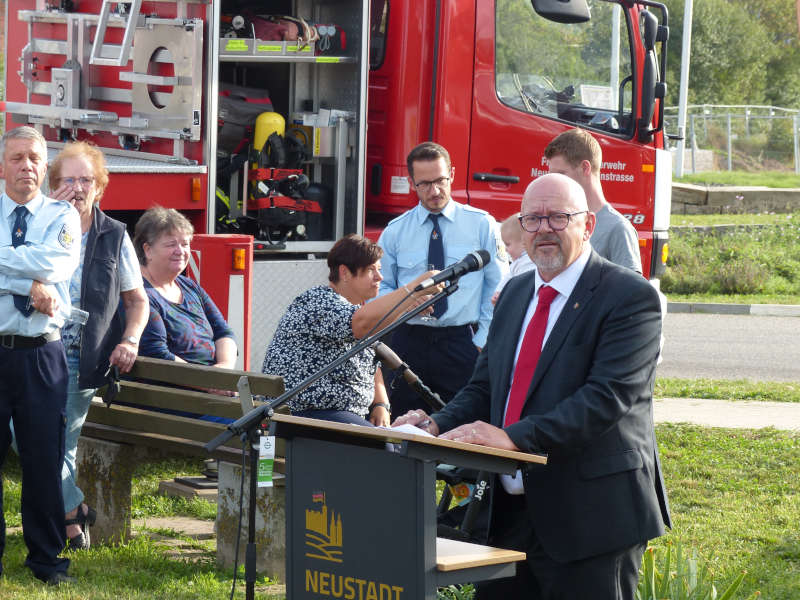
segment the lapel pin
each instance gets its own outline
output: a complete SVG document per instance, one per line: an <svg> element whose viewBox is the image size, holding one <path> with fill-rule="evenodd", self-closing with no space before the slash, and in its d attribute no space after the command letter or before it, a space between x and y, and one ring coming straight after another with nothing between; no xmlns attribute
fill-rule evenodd
<svg viewBox="0 0 800 600"><path fill-rule="evenodd" d="M578 309L580 305L579 304L577 301L573 306L573 309Z"/></svg>

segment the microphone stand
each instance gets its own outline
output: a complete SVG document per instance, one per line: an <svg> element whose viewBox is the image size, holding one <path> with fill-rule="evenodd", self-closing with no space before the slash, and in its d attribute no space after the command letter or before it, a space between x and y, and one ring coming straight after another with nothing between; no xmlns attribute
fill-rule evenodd
<svg viewBox="0 0 800 600"><path fill-rule="evenodd" d="M207 452L212 452L234 436L239 436L243 444L249 445L250 471L248 517L248 542L245 554L245 566L246 600L254 600L254 594L256 575L256 557L255 534L257 479L260 426L262 421L270 419L274 415L274 410L354 356L377 342L386 335L439 300L454 293L458 287L457 282L453 282L419 306L406 312L393 322L376 333L363 339L341 356L278 397L250 411L232 423L220 434L203 446Z"/></svg>

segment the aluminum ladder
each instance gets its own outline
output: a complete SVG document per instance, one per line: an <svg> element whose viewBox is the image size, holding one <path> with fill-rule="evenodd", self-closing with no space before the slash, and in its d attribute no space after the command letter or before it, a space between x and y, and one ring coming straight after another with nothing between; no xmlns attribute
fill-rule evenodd
<svg viewBox="0 0 800 600"><path fill-rule="evenodd" d="M103 0L102 6L90 55L90 64L122 67L126 65L129 60L132 41L139 17L142 0ZM119 47L119 55L115 57L106 57L102 56L106 31L111 11L112 4L116 4L119 8L123 5L130 5L127 16L122 43ZM106 48L115 47L107 44ZM124 20L126 17L121 15Z"/></svg>

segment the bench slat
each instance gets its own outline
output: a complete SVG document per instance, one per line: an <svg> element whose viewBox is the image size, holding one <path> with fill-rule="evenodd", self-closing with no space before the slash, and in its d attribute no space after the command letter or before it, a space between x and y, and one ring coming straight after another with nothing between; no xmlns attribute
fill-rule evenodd
<svg viewBox="0 0 800 600"><path fill-rule="evenodd" d="M189 385L205 388L227 389L235 391L240 377L246 375L249 381L251 393L271 397L278 397L285 391L283 378L279 376L200 365L142 357L138 357L129 375L130 378L152 380L179 385Z"/></svg>
<svg viewBox="0 0 800 600"><path fill-rule="evenodd" d="M176 388L171 388L150 384L131 381L122 381L120 391L115 401L137 404L158 408L165 408L201 414L207 414L234 419L238 419L243 414L239 400L234 398L216 395L201 391ZM99 395L104 396L104 389Z"/></svg>
<svg viewBox="0 0 800 600"><path fill-rule="evenodd" d="M148 432L199 441L204 443L212 439L226 427L222 424L205 421L197 419L123 406L114 405L110 408L92 403L86 421L122 428Z"/></svg>
<svg viewBox="0 0 800 600"><path fill-rule="evenodd" d="M199 442L201 446L215 437L226 427L224 424L207 421L119 405L113 405L110 409L98 401L92 401L86 421L127 430L165 435L178 439L184 439L191 443ZM276 441L276 456L285 456L285 441L279 438Z"/></svg>
<svg viewBox="0 0 800 600"><path fill-rule="evenodd" d="M211 457L237 464L241 462L241 450L233 447L223 446L212 453L207 453L200 442L140 431L126 430L111 426L86 421L82 429L82 436L138 446L143 446L205 458Z"/></svg>

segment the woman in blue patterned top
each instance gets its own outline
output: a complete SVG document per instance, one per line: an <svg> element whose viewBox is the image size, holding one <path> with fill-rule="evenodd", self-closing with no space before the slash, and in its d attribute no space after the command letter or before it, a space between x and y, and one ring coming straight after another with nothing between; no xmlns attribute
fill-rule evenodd
<svg viewBox="0 0 800 600"><path fill-rule="evenodd" d="M198 284L181 274L188 264L193 227L185 217L175 210L161 207L153 207L145 212L136 224L134 245L141 267L145 288L150 304L150 316L140 342L139 354L143 356L234 369L237 353L233 332L210 297Z"/></svg>
<svg viewBox="0 0 800 600"><path fill-rule="evenodd" d="M410 290L401 288L377 298L381 278L380 269L381 248L366 238L352 234L339 239L328 254L329 283L309 289L293 301L280 321L263 363L263 372L283 376L287 391L355 346L394 305L408 296ZM355 424L388 426L390 413L388 399L381 374L376 364L374 349L368 348L350 359L291 399L288 404L294 415ZM409 296L383 324L390 323L404 312L422 302L436 287ZM433 274L428 271L410 284L411 289Z"/></svg>

